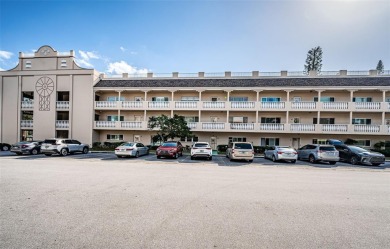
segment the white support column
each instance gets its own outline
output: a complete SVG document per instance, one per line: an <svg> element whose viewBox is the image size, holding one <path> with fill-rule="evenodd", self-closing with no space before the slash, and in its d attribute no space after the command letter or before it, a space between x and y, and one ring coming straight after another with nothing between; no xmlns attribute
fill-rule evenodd
<svg viewBox="0 0 390 249"><path fill-rule="evenodd" d="M357 90L350 90L350 102L353 102L354 92Z"/></svg>
<svg viewBox="0 0 390 249"><path fill-rule="evenodd" d="M382 90L383 94L383 101L385 104L386 100L386 94L387 90Z"/></svg>
<svg viewBox="0 0 390 249"><path fill-rule="evenodd" d="M146 102L147 100L147 95L148 91L144 91L145 93L144 97L146 98L144 98Z"/></svg>
<svg viewBox="0 0 390 249"><path fill-rule="evenodd" d="M147 121L146 118L147 118L146 115L146 110L144 110L144 118L143 118L145 122Z"/></svg>
<svg viewBox="0 0 390 249"><path fill-rule="evenodd" d="M318 102L321 102L321 93L324 91L322 90L317 90L318 92Z"/></svg>

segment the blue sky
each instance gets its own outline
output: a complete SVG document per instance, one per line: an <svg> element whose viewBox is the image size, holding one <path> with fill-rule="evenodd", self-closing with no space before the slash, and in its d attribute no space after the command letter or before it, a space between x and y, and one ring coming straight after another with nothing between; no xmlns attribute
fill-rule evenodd
<svg viewBox="0 0 390 249"><path fill-rule="evenodd" d="M386 70L390 68L390 0L378 1L335 0L331 1L221 1L96 1L88 0L70 1L0 0L0 68L7 70L14 67L18 60L18 52L31 52L43 45L50 45L58 51L65 52L74 49L79 64L84 67L92 67L101 72L112 73L152 71L158 73L180 72L184 73L201 71L210 72L221 72L225 71L246 72L256 70L264 72L274 72L282 70L297 71L303 70L307 51L316 46L321 46L323 50L323 72L343 69L352 70L366 70L375 68L380 58L383 62Z"/></svg>

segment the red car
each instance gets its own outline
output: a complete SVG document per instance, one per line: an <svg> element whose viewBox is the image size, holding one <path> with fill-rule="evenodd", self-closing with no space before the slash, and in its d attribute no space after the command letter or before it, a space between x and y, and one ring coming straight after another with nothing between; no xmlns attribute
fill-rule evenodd
<svg viewBox="0 0 390 249"><path fill-rule="evenodd" d="M156 152L157 158L165 157L178 158L178 157L183 155L183 147L181 143L177 141L167 141L169 142L164 142L162 145L157 148Z"/></svg>

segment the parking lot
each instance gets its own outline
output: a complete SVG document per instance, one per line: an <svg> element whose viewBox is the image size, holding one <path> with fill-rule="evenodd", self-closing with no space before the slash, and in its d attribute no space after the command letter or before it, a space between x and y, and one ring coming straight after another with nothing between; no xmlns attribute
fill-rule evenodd
<svg viewBox="0 0 390 249"><path fill-rule="evenodd" d="M118 158L112 153L94 153L47 157L43 155L30 155L16 156L9 152L0 152L0 238L1 248L199 248L386 248L390 243L390 173L390 163L380 167L354 166L343 163L332 165L321 163L315 164L299 161L295 164L289 163L276 163L256 157L254 162L231 162L223 156L214 156L212 161L192 160L187 156L177 159L157 159L154 154L138 158Z"/></svg>

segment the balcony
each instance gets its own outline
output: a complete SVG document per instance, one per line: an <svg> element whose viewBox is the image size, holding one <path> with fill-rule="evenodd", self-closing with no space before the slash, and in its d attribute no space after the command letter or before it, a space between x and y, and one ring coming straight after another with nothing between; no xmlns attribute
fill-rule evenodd
<svg viewBox="0 0 390 249"><path fill-rule="evenodd" d="M127 130L125 129L134 130L147 130L147 127L146 122L142 121L95 121L94 128L95 129L108 129Z"/></svg>
<svg viewBox="0 0 390 249"><path fill-rule="evenodd" d="M197 126L198 122L187 122L187 124L188 128L192 129L190 130L197 129L198 124Z"/></svg>
<svg viewBox="0 0 390 249"><path fill-rule="evenodd" d="M318 102L291 102L291 109L300 110L312 110L316 109L316 103Z"/></svg>
<svg viewBox="0 0 390 249"><path fill-rule="evenodd" d="M113 109L117 108L117 101L95 101L95 108L102 109Z"/></svg>
<svg viewBox="0 0 390 249"><path fill-rule="evenodd" d="M22 129L25 128L33 128L33 120L21 120L21 124L20 125Z"/></svg>
<svg viewBox="0 0 390 249"><path fill-rule="evenodd" d="M231 109L254 109L255 107L255 102L244 102L232 101L234 102L230 102L230 105Z"/></svg>
<svg viewBox="0 0 390 249"><path fill-rule="evenodd" d="M69 129L69 120L56 120L56 128L59 129Z"/></svg>
<svg viewBox="0 0 390 249"><path fill-rule="evenodd" d="M314 132L315 130L315 125L313 124L291 124L290 127L290 131L299 132Z"/></svg>
<svg viewBox="0 0 390 249"><path fill-rule="evenodd" d="M263 131L284 131L284 124L276 123L261 123L260 126L260 130Z"/></svg>
<svg viewBox="0 0 390 249"><path fill-rule="evenodd" d="M174 108L181 109L198 109L198 102L196 101L176 101L174 106L176 107Z"/></svg>
<svg viewBox="0 0 390 249"><path fill-rule="evenodd" d="M95 121L95 128L115 128L116 126L116 121Z"/></svg>
<svg viewBox="0 0 390 249"><path fill-rule="evenodd" d="M260 108L263 109L285 109L285 102L260 102Z"/></svg>
<svg viewBox="0 0 390 249"><path fill-rule="evenodd" d="M208 123L202 123L202 129L205 130L224 130L225 128L225 123L210 122Z"/></svg>
<svg viewBox="0 0 390 249"><path fill-rule="evenodd" d="M21 109L23 109L32 110L34 107L34 101L32 100L30 101L22 101L21 104Z"/></svg>
<svg viewBox="0 0 390 249"><path fill-rule="evenodd" d="M149 101L148 104L148 108L153 109L169 109L170 107L170 101Z"/></svg>
<svg viewBox="0 0 390 249"><path fill-rule="evenodd" d="M381 108L381 102L354 102L355 104L355 109L360 110L380 110Z"/></svg>
<svg viewBox="0 0 390 249"><path fill-rule="evenodd" d="M203 102L203 108L206 109L225 109L225 103L227 102L223 101L207 101Z"/></svg>
<svg viewBox="0 0 390 249"><path fill-rule="evenodd" d="M322 102L322 109L329 110L348 110L348 102Z"/></svg>
<svg viewBox="0 0 390 249"><path fill-rule="evenodd" d="M380 131L380 125L354 125L354 132L361 133L379 133Z"/></svg>
<svg viewBox="0 0 390 249"><path fill-rule="evenodd" d="M144 106L142 101L122 101L121 103L121 107L124 109L128 108L131 109L144 109Z"/></svg>
<svg viewBox="0 0 390 249"><path fill-rule="evenodd" d="M230 129L233 130L254 130L254 123L230 123Z"/></svg>
<svg viewBox="0 0 390 249"><path fill-rule="evenodd" d="M69 101L56 101L56 109L63 110L69 110Z"/></svg>
<svg viewBox="0 0 390 249"><path fill-rule="evenodd" d="M141 121L121 121L120 124L121 128L130 129L142 129L143 127L143 122Z"/></svg>
<svg viewBox="0 0 390 249"><path fill-rule="evenodd" d="M348 125L346 124L324 124L322 125L321 126L321 131L324 132L342 132L344 133L348 131Z"/></svg>

